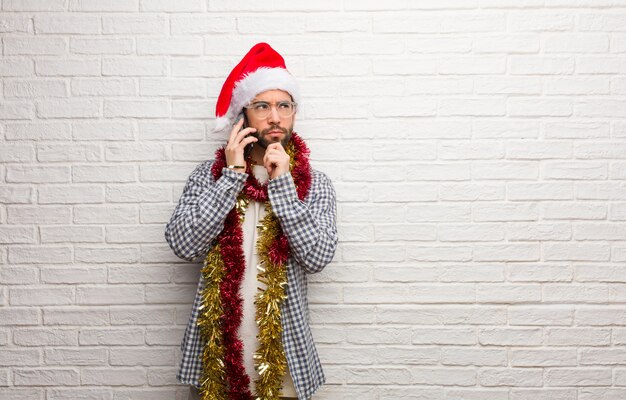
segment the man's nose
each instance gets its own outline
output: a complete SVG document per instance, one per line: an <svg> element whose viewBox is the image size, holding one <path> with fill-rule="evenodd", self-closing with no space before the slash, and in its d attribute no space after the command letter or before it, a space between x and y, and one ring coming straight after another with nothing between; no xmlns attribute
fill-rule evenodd
<svg viewBox="0 0 626 400"><path fill-rule="evenodd" d="M280 116L279 116L277 107L273 106L270 106L270 113L268 117L268 122L270 123L279 124L280 122Z"/></svg>

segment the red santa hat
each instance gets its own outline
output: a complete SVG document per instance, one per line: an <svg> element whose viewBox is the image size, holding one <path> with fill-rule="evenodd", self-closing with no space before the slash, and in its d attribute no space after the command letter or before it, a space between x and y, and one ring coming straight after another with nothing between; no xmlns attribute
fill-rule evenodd
<svg viewBox="0 0 626 400"><path fill-rule="evenodd" d="M299 103L300 97L300 92L294 77L286 70L284 58L266 43L259 43L253 46L250 50L230 73L223 85L216 104L216 122L215 131L229 131L238 115L242 112L243 107L249 103L257 95L265 91L278 89L289 93L292 97L294 102Z"/></svg>

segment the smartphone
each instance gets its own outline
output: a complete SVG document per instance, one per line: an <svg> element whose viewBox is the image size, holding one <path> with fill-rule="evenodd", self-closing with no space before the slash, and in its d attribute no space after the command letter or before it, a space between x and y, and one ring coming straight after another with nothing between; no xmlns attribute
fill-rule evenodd
<svg viewBox="0 0 626 400"><path fill-rule="evenodd" d="M239 114L235 120L235 126L242 118L244 122L242 125L241 130L247 128L248 124L246 116L244 112L243 112ZM244 152L244 157L247 159L251 152L253 147L254 143L250 143L245 147ZM247 137L253 135L252 133L247 135L245 136Z"/></svg>

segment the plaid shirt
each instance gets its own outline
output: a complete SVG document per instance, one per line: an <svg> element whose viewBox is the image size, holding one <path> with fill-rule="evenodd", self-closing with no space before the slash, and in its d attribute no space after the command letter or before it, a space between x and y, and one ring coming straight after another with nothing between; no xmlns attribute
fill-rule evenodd
<svg viewBox="0 0 626 400"><path fill-rule="evenodd" d="M337 245L335 193L331 182L322 172L312 170L312 184L307 198L303 202L297 198L296 187L290 174L285 174L271 180L268 185L268 192L271 205L289 241L291 253L288 262L287 298L282 304L283 343L291 376L299 399L308 399L326 381L308 323L307 274L319 272L332 260ZM225 218L235 204L236 197L243 187L248 175L224 168L222 175L216 182L211 173L212 161L207 161L196 168L190 176L177 206L166 228L165 237L175 254L179 257L190 261L205 255L222 229ZM197 324L204 281L200 279L191 314L181 346L182 360L177 377L180 382L198 387L202 369L201 356L203 344Z"/></svg>

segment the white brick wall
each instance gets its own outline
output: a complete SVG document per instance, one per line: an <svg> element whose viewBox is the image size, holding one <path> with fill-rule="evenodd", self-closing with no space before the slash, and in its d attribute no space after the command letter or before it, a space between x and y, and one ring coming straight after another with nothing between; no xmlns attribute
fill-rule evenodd
<svg viewBox="0 0 626 400"><path fill-rule="evenodd" d="M227 0L0 0L0 366L0 400L185 400L187 389L174 381L179 344L192 301L199 265L177 261L164 243L163 230L188 174L224 140L211 132L214 104L223 80L237 60L257 41L268 41L282 54L301 84L305 100L297 129L311 144L314 164L332 177L338 193L340 244L335 261L323 273L311 277L311 318L329 383L315 399L542 400L622 400L626 398L626 121L626 0L467 0L383 1L375 0L250 2Z"/></svg>

